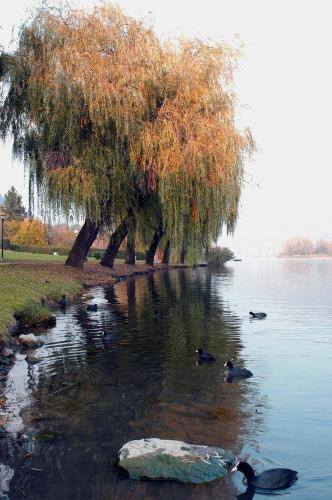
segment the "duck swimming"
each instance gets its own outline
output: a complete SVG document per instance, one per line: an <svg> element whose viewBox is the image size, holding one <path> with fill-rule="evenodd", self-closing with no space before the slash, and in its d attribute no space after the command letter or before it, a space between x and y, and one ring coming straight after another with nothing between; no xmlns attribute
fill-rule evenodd
<svg viewBox="0 0 332 500"><path fill-rule="evenodd" d="M255 475L255 473L251 466L246 462L239 462L232 470L232 472L237 470L243 473L246 478L248 486L261 489L268 490L279 490L288 488L293 485L298 478L297 476L298 472L290 469L282 468L269 469L261 473L262 474Z"/></svg>
<svg viewBox="0 0 332 500"><path fill-rule="evenodd" d="M263 312L251 312L250 310L249 314L251 318L259 319L263 319L267 317L267 314Z"/></svg>
<svg viewBox="0 0 332 500"><path fill-rule="evenodd" d="M86 311L97 311L98 309L98 305L96 304L89 304L86 309L88 310Z"/></svg>
<svg viewBox="0 0 332 500"><path fill-rule="evenodd" d="M230 360L226 361L224 365L227 369L225 373L226 376L231 378L236 377L248 378L254 375L253 374L252 372L244 368L236 368Z"/></svg>
<svg viewBox="0 0 332 500"><path fill-rule="evenodd" d="M207 352L205 352L200 348L195 352L198 353L199 361L215 361L215 357L209 353Z"/></svg>

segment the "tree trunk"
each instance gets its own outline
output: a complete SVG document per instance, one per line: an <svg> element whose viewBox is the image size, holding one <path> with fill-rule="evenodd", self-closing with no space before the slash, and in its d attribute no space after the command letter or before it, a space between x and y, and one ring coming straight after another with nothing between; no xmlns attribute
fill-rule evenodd
<svg viewBox="0 0 332 500"><path fill-rule="evenodd" d="M133 222L133 227L131 227L128 231L127 237L126 254L125 264L135 265L136 256L135 251L135 245L136 229L136 225L134 220Z"/></svg>
<svg viewBox="0 0 332 500"><path fill-rule="evenodd" d="M186 253L187 253L185 248L183 245L181 250L180 257L180 263L182 264L186 263L185 262Z"/></svg>
<svg viewBox="0 0 332 500"><path fill-rule="evenodd" d="M169 265L170 257L170 240L168 240L165 247L163 254L162 261L163 264L168 265Z"/></svg>
<svg viewBox="0 0 332 500"><path fill-rule="evenodd" d="M161 226L155 231L150 246L146 253L146 264L153 266L155 254L159 243L163 235L162 229Z"/></svg>
<svg viewBox="0 0 332 500"><path fill-rule="evenodd" d="M112 268L114 263L115 258L118 252L120 246L122 242L126 236L128 232L128 221L127 216L121 223L111 236L108 246L101 260L100 264Z"/></svg>
<svg viewBox="0 0 332 500"><path fill-rule="evenodd" d="M85 260L92 244L96 238L99 230L100 225L87 217L71 249L66 261L65 265L82 269Z"/></svg>

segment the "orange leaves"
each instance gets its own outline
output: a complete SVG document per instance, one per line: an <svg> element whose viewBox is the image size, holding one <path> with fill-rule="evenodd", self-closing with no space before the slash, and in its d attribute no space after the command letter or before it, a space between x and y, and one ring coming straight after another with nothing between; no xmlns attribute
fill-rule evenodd
<svg viewBox="0 0 332 500"><path fill-rule="evenodd" d="M199 213L198 208L196 203L193 203L191 207L190 215L193 222L197 222L199 218Z"/></svg>
<svg viewBox="0 0 332 500"><path fill-rule="evenodd" d="M106 205L115 217L126 210L138 197L153 193L158 202L165 223L180 246L187 221L197 228L191 239L197 247L217 236L222 225L235 220L243 173L243 158L255 148L250 134L240 132L235 125L235 98L231 86L238 53L226 45L212 45L196 39L162 43L150 27L143 22L124 15L120 9L111 5L105 5L90 12L68 9L63 13L44 7L22 34L19 46L19 74L24 80L22 110L26 112L39 141L30 143L32 150L38 149L36 157L43 159L39 181L44 200L57 210L70 214L73 209L99 218Z"/></svg>
<svg viewBox="0 0 332 500"><path fill-rule="evenodd" d="M152 31L142 23L124 15L121 10L109 5L94 10L91 15L80 11L72 12L68 20L48 16L49 27L59 39L63 39L66 42L56 47L54 54L58 64L58 72L64 72L69 83L74 82L83 94L88 106L89 112L93 118L102 127L110 118L116 121L119 134L129 134L137 124L137 120L142 120L145 114L150 94L148 87L157 79L161 50L159 41Z"/></svg>
<svg viewBox="0 0 332 500"><path fill-rule="evenodd" d="M176 174L200 178L205 177L208 183L215 185L229 177L229 171L237 165L246 149L250 149L248 142L234 126L234 96L231 92L230 86L238 53L226 45L211 45L198 40L181 40L176 43L162 44L152 30L142 22L124 15L120 9L109 4L95 9L90 13L77 10L68 11L65 16L57 15L46 10L34 21L36 32L45 33L41 61L31 61L31 80L38 84L42 81L52 94L59 88L59 100L64 90L73 106L78 106L77 98L83 99L86 113L78 119L81 130L92 123L96 141L108 131L110 123L114 123L114 133L118 139L126 141L133 165L143 171L152 169L150 185L157 184L155 177Z"/></svg>
<svg viewBox="0 0 332 500"><path fill-rule="evenodd" d="M87 116L82 116L80 120L80 124L82 129L88 126L89 122L89 120Z"/></svg>

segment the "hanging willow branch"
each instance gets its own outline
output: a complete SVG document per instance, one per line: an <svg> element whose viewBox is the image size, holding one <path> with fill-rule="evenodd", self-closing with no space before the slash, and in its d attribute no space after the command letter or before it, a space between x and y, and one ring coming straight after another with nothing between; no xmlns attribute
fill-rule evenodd
<svg viewBox="0 0 332 500"><path fill-rule="evenodd" d="M29 172L31 195L37 187L43 209L68 215L74 211L106 224L120 222L129 208L137 212L138 230L146 243L162 222L164 237L172 240L172 249L180 250L184 235L193 259L218 236L223 227L232 232L235 226L243 178L243 161L255 149L249 130L242 133L234 125L234 109L235 97L231 91L232 77L238 53L226 45L209 45L199 40L185 40L162 44L151 28L143 22L124 15L120 9L111 5L105 5L88 12L68 8L62 12L46 6L38 10L32 20L21 27L17 52L0 58L0 80L3 97L0 110L0 132L2 136L13 135L13 153L24 160Z"/></svg>

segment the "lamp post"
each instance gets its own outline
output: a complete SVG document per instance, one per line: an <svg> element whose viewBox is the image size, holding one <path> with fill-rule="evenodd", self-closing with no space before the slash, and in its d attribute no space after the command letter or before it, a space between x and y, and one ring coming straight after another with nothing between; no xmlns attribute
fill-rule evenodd
<svg viewBox="0 0 332 500"><path fill-rule="evenodd" d="M5 213L1 211L0 210L1 228L1 259L3 262L4 258L4 227Z"/></svg>

